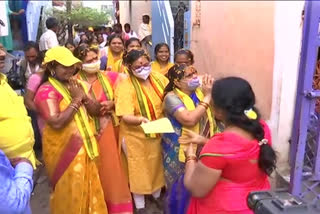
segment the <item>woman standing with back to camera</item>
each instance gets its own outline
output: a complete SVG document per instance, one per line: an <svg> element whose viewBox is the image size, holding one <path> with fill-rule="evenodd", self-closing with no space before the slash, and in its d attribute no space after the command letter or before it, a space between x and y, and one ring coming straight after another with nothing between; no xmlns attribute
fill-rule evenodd
<svg viewBox="0 0 320 214"><path fill-rule="evenodd" d="M210 213L221 214L250 214L254 213L247 207L247 196L251 191L266 190L270 190L270 184L268 178L276 167L276 155L271 146L271 136L270 131L266 123L262 120L255 106L255 95L250 85L246 80L235 77L228 77L216 81L213 86L212 91L212 97L216 118L224 123L225 127L224 132L215 135L209 140L203 137L193 133L183 139L180 138L180 143L186 142L191 143L186 152L186 165L184 183L193 196L188 210L188 214L206 214ZM200 155L199 161L196 160L195 151L193 150L192 143L205 144Z"/></svg>

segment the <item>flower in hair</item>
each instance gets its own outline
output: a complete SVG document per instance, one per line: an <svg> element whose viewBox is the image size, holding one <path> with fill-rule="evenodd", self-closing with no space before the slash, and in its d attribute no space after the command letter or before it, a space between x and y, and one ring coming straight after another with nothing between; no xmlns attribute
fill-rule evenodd
<svg viewBox="0 0 320 214"><path fill-rule="evenodd" d="M252 120L256 120L257 118L257 113L251 108L249 109L244 111L244 113L248 118Z"/></svg>
<svg viewBox="0 0 320 214"><path fill-rule="evenodd" d="M268 140L266 139L262 139L262 140L258 142L259 146L260 146L268 144Z"/></svg>

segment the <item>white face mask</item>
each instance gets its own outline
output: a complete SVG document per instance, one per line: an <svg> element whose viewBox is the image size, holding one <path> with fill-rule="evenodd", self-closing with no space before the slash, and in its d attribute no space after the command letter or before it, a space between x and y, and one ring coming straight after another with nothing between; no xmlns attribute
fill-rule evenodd
<svg viewBox="0 0 320 214"><path fill-rule="evenodd" d="M149 76L151 72L151 65L147 66L144 66L132 71L135 76L141 79L146 80Z"/></svg>
<svg viewBox="0 0 320 214"><path fill-rule="evenodd" d="M100 69L100 60L96 61L98 62L90 63L88 63L82 64L82 69L86 72L90 74L97 73Z"/></svg>

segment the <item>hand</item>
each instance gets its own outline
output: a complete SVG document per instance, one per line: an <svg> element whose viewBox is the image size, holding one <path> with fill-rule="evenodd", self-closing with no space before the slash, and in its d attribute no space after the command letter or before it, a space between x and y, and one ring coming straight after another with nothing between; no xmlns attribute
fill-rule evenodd
<svg viewBox="0 0 320 214"><path fill-rule="evenodd" d="M188 156L192 156L196 155L196 150L194 148L194 144L190 143L189 145L184 148L184 152L186 159Z"/></svg>
<svg viewBox="0 0 320 214"><path fill-rule="evenodd" d="M180 137L178 141L179 141L180 144L194 144L203 145L207 142L207 138L204 137L194 132L187 129L183 129L183 130L185 134Z"/></svg>
<svg viewBox="0 0 320 214"><path fill-rule="evenodd" d="M12 158L11 157L10 162L14 169L19 163L24 162L25 162L31 165L32 165L30 161L27 159L22 157L18 157L16 158Z"/></svg>
<svg viewBox="0 0 320 214"><path fill-rule="evenodd" d="M108 113L114 109L114 101L110 101L111 100L107 101L104 101L99 104L101 104L101 108L100 111L101 115L104 115Z"/></svg>
<svg viewBox="0 0 320 214"><path fill-rule="evenodd" d="M202 78L202 90L204 94L204 96L211 96L212 87L214 80L214 79L211 75L205 74Z"/></svg>
<svg viewBox="0 0 320 214"><path fill-rule="evenodd" d="M25 13L25 10L24 9L20 9L18 12L19 15L21 15Z"/></svg>
<svg viewBox="0 0 320 214"><path fill-rule="evenodd" d="M76 79L72 78L69 81L68 89L70 93L72 98L74 99L78 99L82 101L82 100L86 98L86 95L81 85Z"/></svg>
<svg viewBox="0 0 320 214"><path fill-rule="evenodd" d="M146 118L141 116L142 117L139 117L140 124L145 123L147 123L151 121Z"/></svg>

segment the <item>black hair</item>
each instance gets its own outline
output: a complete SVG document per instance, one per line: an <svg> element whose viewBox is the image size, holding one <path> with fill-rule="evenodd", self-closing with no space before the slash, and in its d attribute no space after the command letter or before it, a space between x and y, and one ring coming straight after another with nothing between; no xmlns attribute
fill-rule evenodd
<svg viewBox="0 0 320 214"><path fill-rule="evenodd" d="M107 42L109 46L111 42L111 41L116 38L119 38L122 42L123 45L124 43L124 41L121 35L119 34L113 34L109 36L108 37L108 42Z"/></svg>
<svg viewBox="0 0 320 214"><path fill-rule="evenodd" d="M176 63L176 60L177 56L181 55L185 55L189 58L187 59L190 59L191 64L194 64L194 56L192 52L190 50L186 49L181 49L177 51L174 56L174 60Z"/></svg>
<svg viewBox="0 0 320 214"><path fill-rule="evenodd" d="M150 19L150 16L148 15L144 15L141 17Z"/></svg>
<svg viewBox="0 0 320 214"><path fill-rule="evenodd" d="M49 17L46 21L46 25L47 29L51 29L58 26L59 24L58 20L57 19L53 17Z"/></svg>
<svg viewBox="0 0 320 214"><path fill-rule="evenodd" d="M143 49L137 50L134 49L130 51L125 55L123 57L123 61L127 66L131 65L138 59L143 56L145 56L150 62L150 57L148 55Z"/></svg>
<svg viewBox="0 0 320 214"><path fill-rule="evenodd" d="M168 44L164 43L158 43L155 47L155 48L154 52L156 60L158 60L157 57L158 51L159 53L160 48L164 46L168 48L166 49L168 49L170 53L170 48ZM168 60L169 62L169 59Z"/></svg>
<svg viewBox="0 0 320 214"><path fill-rule="evenodd" d="M174 80L175 82L175 80L179 81L180 80L184 77L185 71L185 70L188 66L184 64L178 65L179 64L175 64L175 65L171 67L168 71L167 75L166 75L169 80L169 82L164 90L164 96L175 88Z"/></svg>
<svg viewBox="0 0 320 214"><path fill-rule="evenodd" d="M124 26L124 28L129 27L131 30L131 27L129 23L126 23Z"/></svg>
<svg viewBox="0 0 320 214"><path fill-rule="evenodd" d="M125 42L125 49L129 48L128 47L132 42L137 41L140 45L141 46L142 46L141 41L137 38L133 37L129 39Z"/></svg>
<svg viewBox="0 0 320 214"><path fill-rule="evenodd" d="M43 58L43 54L44 53L40 52L38 43L37 43L33 41L28 41L24 47L23 50L24 52L28 51L33 48L37 51L38 55L37 53L37 57L36 62L40 64L42 63L44 56Z"/></svg>
<svg viewBox="0 0 320 214"><path fill-rule="evenodd" d="M24 47L23 50L24 52L28 51L33 48L38 52L39 52L39 47L38 43L37 43L33 41L28 41Z"/></svg>
<svg viewBox="0 0 320 214"><path fill-rule="evenodd" d="M86 57L88 52L92 51L96 53L97 55L98 53L98 49L94 48L90 48L88 44L82 43L84 44L80 44L74 51L74 56L82 61L83 61L85 57Z"/></svg>
<svg viewBox="0 0 320 214"><path fill-rule="evenodd" d="M237 77L228 77L216 81L213 85L212 92L212 96L214 107L224 110L226 117L226 125L233 125L242 129L250 133L256 140L261 141L264 139L265 135L264 130L260 121L260 115L257 108L254 107L255 103L255 95L249 83L245 80L241 78ZM276 154L272 147L268 144L262 144L260 147L260 151L258 163L259 168L264 171L267 175L271 175L276 167ZM251 119L246 116L244 112L249 109L253 109L257 115L257 119Z"/></svg>

